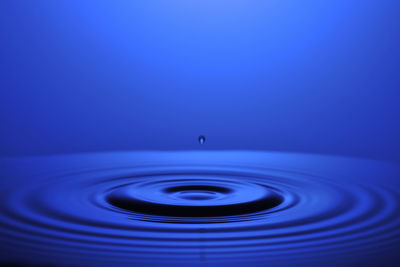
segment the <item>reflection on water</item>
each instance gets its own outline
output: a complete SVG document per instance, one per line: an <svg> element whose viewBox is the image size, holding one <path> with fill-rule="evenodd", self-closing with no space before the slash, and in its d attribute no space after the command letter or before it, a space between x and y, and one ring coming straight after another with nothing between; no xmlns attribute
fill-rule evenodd
<svg viewBox="0 0 400 267"><path fill-rule="evenodd" d="M309 265L355 263L367 261L372 254L377 262L397 260L396 255L384 253L400 247L400 193L398 181L399 167L393 164L368 160L312 155L254 152L146 152L72 155L2 160L5 176L1 181L0 248L2 256L10 262L36 264L44 263L69 266L87 266L158 265L197 264L218 265L222 263L247 266Z"/></svg>

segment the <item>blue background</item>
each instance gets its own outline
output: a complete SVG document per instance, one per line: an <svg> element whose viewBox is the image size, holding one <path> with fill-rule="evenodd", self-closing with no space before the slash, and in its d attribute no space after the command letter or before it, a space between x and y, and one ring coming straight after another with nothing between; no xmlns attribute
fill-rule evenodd
<svg viewBox="0 0 400 267"><path fill-rule="evenodd" d="M135 1L22 1L0 1L0 156L7 156L121 150L198 150L197 136L205 134L208 143L200 149L238 149L290 151L357 156L400 161L399 87L400 37L399 0L373 0L298 1L280 0L258 1L195 0Z"/></svg>
<svg viewBox="0 0 400 267"><path fill-rule="evenodd" d="M236 264L235 259L252 260L260 264L314 266L398 265L400 241L399 199L400 147L400 0L155 0L150 1L2 0L0 8L0 264L29 265L48 260L56 264L109 266L125 260L139 264L142 251L150 252L150 262L176 267L177 261L165 261L172 252L190 257L186 265L203 266L202 249L209 258L228 255L228 263ZM121 185L118 178L125 177L134 184L136 177L166 176L172 181L197 172L200 165L205 169L199 175L233 178L232 183L253 182L251 169L263 168L259 175L267 185L274 182L289 193L281 198L289 201L292 193L302 201L274 217L279 228L271 228L270 215L237 223L225 234L226 224L203 224L199 227L216 229L219 233L208 232L197 248L186 247L199 229L179 232L190 224L169 224L160 222L153 230L151 221L130 220L125 214L108 210L107 191ZM260 243L253 247L246 243L250 235L255 235ZM111 181L109 187L101 188L103 176ZM280 227L287 214L291 228ZM200 135L207 137L204 146L197 143ZM130 232L136 226L145 227L146 231ZM212 170L219 166L229 166L232 170ZM250 189L238 192L244 196L253 194ZM105 201L93 205L91 196ZM253 231L255 225L260 225L261 232ZM270 235L261 235L265 229ZM322 176L322 181L312 179Z"/></svg>

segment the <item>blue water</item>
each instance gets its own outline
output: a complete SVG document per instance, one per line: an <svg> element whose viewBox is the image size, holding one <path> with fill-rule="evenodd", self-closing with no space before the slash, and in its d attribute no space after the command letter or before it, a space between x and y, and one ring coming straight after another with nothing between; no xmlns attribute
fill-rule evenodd
<svg viewBox="0 0 400 267"><path fill-rule="evenodd" d="M160 1L2 0L0 4L0 266L240 266L400 266L400 74L400 0L394 0L164 0Z"/></svg>
<svg viewBox="0 0 400 267"><path fill-rule="evenodd" d="M238 151L214 151L204 152L188 151L184 152L139 152L83 154L3 159L1 163L5 168L6 179L2 180L0 208L1 256L10 263L48 264L58 266L217 266L221 265L242 266L349 266L353 264L397 264L399 259L396 252L400 247L400 197L399 182L400 166L394 163L353 158L291 153Z"/></svg>

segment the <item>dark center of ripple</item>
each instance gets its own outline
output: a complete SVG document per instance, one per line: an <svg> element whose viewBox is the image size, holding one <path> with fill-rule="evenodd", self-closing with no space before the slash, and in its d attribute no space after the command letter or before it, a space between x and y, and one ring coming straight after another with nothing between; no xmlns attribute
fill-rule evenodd
<svg viewBox="0 0 400 267"><path fill-rule="evenodd" d="M250 214L271 209L277 206L283 202L283 197L273 190L263 185L242 182L235 180L201 180L189 179L187 180L161 180L129 184L113 189L106 197L107 202L117 208L134 213L139 213L160 216L187 217L212 217L229 216Z"/></svg>
<svg viewBox="0 0 400 267"><path fill-rule="evenodd" d="M189 200L209 200L214 199L218 197L218 194L215 192L208 191L194 190L188 190L186 191L178 192L174 195L178 198Z"/></svg>
<svg viewBox="0 0 400 267"><path fill-rule="evenodd" d="M171 192L188 191L195 190L220 192L221 193L228 193L232 191L228 188L221 187L217 186L201 185L188 185L186 186L180 186L172 187L165 189L165 192Z"/></svg>

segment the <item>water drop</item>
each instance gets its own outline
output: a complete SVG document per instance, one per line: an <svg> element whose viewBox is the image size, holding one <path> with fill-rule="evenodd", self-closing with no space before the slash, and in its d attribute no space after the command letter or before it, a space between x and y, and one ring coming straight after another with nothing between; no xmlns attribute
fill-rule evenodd
<svg viewBox="0 0 400 267"><path fill-rule="evenodd" d="M199 136L198 140L200 144L204 144L206 139L205 138L204 136Z"/></svg>

